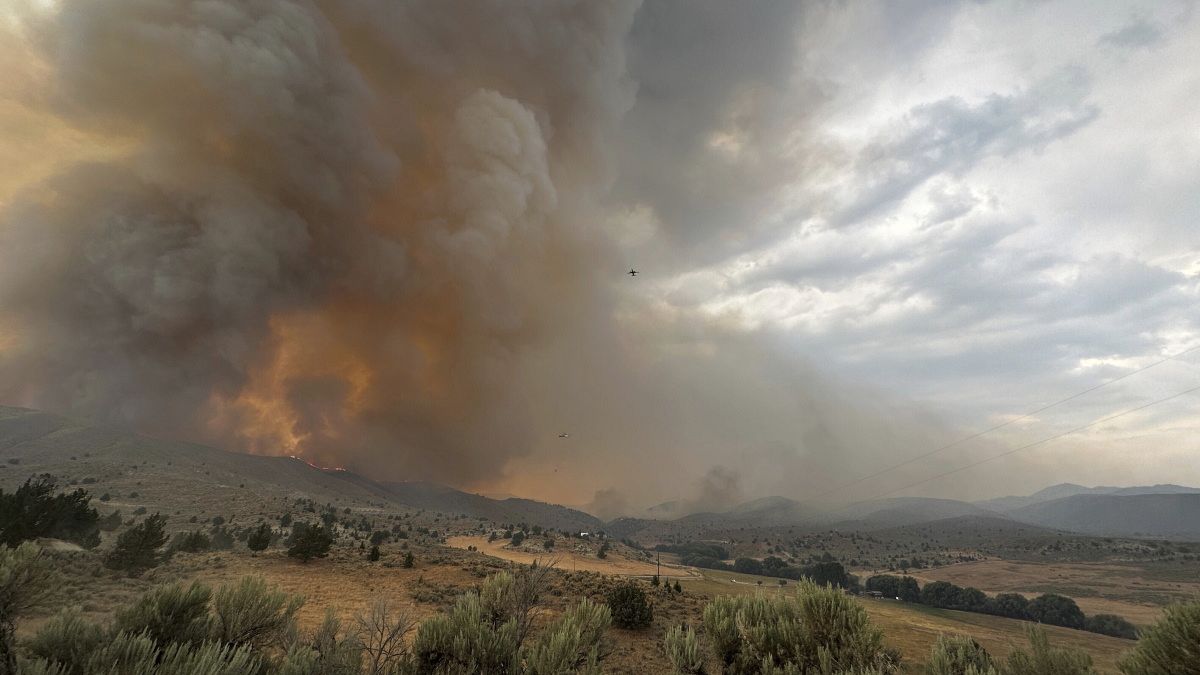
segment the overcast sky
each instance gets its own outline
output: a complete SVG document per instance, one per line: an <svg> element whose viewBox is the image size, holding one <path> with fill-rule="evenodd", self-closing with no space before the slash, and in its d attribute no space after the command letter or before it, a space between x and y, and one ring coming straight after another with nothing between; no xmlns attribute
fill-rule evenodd
<svg viewBox="0 0 1200 675"><path fill-rule="evenodd" d="M643 292L680 311L734 321L746 330L768 333L832 374L915 401L967 430L986 428L1200 343L1200 56L1200 19L1194 2L1081 2L883 2L809 3L797 13L740 8L713 22L713 34L733 37L706 40L704 30L645 31L649 45L634 42L633 73L644 89L629 117L632 163L659 152L688 161L623 174L650 184L623 223L626 254L644 270ZM1030 481L1200 481L1200 399L1192 394L976 470L990 474L1026 473ZM1199 351L998 432L988 452L1004 450L1200 384ZM700 121L682 121L680 134L654 132L651 125L693 109L708 111ZM957 447L946 460L987 455Z"/></svg>

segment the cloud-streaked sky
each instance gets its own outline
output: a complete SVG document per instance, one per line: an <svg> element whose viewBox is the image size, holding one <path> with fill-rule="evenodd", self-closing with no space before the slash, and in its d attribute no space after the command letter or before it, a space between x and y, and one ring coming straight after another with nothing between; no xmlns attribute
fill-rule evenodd
<svg viewBox="0 0 1200 675"><path fill-rule="evenodd" d="M115 0L107 4L8 0L0 15L0 402L130 422L148 431L253 452L296 453L390 479L428 479L582 505L611 514L678 497L707 508L766 493L805 498L1200 344L1200 9L1195 2L700 2L685 0L567 4ZM1052 483L1200 482L1200 396L1192 394L911 490L910 494L987 497ZM837 495L867 498L1200 384L1200 350Z"/></svg>
<svg viewBox="0 0 1200 675"><path fill-rule="evenodd" d="M697 44L698 31L681 30L693 46L676 65L687 77L655 60L645 66L652 81L684 81L676 98L632 110L631 162L666 151L647 171L657 176L628 217L629 256L643 260L651 293L674 310L713 317L773 335L832 374L910 399L967 430L990 426L1200 343L1200 66L1200 19L1195 2L852 2L810 4L785 17L758 6L761 43L734 22L735 41ZM994 475L1037 472L1031 483L1067 480L1098 482L1200 481L1200 406L1193 395L974 471ZM1200 383L1199 353L1160 366L992 436L998 452ZM678 100L675 116L702 100L709 118L658 141L653 129ZM732 64L725 77L723 97L706 76L713 64ZM654 40L646 59L675 48L673 40ZM961 447L941 457L952 464L972 451Z"/></svg>

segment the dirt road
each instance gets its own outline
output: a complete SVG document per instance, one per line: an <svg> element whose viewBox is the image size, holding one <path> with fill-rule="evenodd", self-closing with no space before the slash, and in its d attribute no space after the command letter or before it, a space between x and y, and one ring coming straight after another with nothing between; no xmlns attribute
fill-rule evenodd
<svg viewBox="0 0 1200 675"><path fill-rule="evenodd" d="M569 551L537 552L508 548L506 540L500 539L490 542L483 536L459 536L446 539L448 546L465 549L472 545L480 552L498 558L528 565L536 560L544 562L552 558L558 558L558 568L566 570L591 571L605 574L625 576L653 576L657 570L656 563L630 559L612 551L606 559ZM662 563L662 578L687 580L703 578L692 568Z"/></svg>

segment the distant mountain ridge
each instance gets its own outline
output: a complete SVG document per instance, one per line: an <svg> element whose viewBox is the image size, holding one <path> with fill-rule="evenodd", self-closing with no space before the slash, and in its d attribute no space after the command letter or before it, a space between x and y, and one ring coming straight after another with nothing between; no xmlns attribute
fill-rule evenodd
<svg viewBox="0 0 1200 675"><path fill-rule="evenodd" d="M1016 520L1046 527L1094 535L1181 538L1192 540L1200 539L1200 492L1181 493L1103 494L1085 493L1028 505L1012 511L1007 515Z"/></svg>
<svg viewBox="0 0 1200 675"><path fill-rule="evenodd" d="M979 506L1000 512L1007 512L1036 504L1084 494L1105 494L1125 496L1152 494L1200 494L1200 488L1196 488L1172 484L1160 484L1149 486L1116 487L1110 486L1087 487L1071 483L1062 483L1047 487L1027 496L1009 496L974 502Z"/></svg>

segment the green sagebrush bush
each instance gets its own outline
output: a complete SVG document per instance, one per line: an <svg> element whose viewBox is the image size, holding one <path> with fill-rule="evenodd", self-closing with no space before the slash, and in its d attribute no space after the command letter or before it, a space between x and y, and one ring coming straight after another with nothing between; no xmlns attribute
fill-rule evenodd
<svg viewBox="0 0 1200 675"><path fill-rule="evenodd" d="M675 672L684 675L705 675L705 658L701 644L693 628L677 625L668 631L664 639L664 645L667 656Z"/></svg>
<svg viewBox="0 0 1200 675"><path fill-rule="evenodd" d="M545 585L547 568L533 568L514 575L502 572L488 579L478 592L470 592L460 597L448 613L430 618L420 625L412 646L411 672L420 675L451 675L480 672L497 674L560 675L571 673L597 673L602 656L601 639L612 618L607 608L584 599L552 624L532 644L526 644L538 600Z"/></svg>
<svg viewBox="0 0 1200 675"><path fill-rule="evenodd" d="M160 644L200 644L210 637L212 630L212 622L209 605L212 595L212 590L196 581L187 586L177 583L157 587L145 593L129 607L116 613L114 623L115 630L132 634L143 633Z"/></svg>
<svg viewBox="0 0 1200 675"><path fill-rule="evenodd" d="M718 597L705 607L703 617L704 627L716 656L728 675L830 675L846 673L896 673L899 665L899 654L884 647L882 632L871 623L863 607L839 590L831 587L821 587L802 579L793 595L768 596ZM679 651L681 639L677 636L667 650Z"/></svg>
<svg viewBox="0 0 1200 675"><path fill-rule="evenodd" d="M272 653L280 653L296 643L295 613L303 603L302 599L269 587L261 579L247 578L213 592L200 583L165 585L149 590L128 607L116 613L112 625L104 629L83 619L76 610L64 611L45 624L25 646L34 660L27 662L21 672L54 672L64 675L163 673L229 674L256 673L270 665ZM335 653L329 645L339 645L336 623L323 625L314 638L323 655ZM322 658L322 672L351 673L326 667L332 661Z"/></svg>
<svg viewBox="0 0 1200 675"><path fill-rule="evenodd" d="M84 619L78 608L67 608L51 618L25 646L28 652L34 657L58 665L62 673L72 675L87 675L85 669L91 655L99 649L106 638L105 631L99 626Z"/></svg>
<svg viewBox="0 0 1200 675"><path fill-rule="evenodd" d="M50 594L55 575L50 563L37 546L30 542L25 542L14 548L0 544L0 672L13 673L16 667L15 633L16 621L26 612L37 605Z"/></svg>
<svg viewBox="0 0 1200 675"><path fill-rule="evenodd" d="M925 670L926 675L1089 675L1094 673L1090 656L1076 649L1051 647L1045 630L1037 626L1027 625L1026 629L1031 650L1015 649L1005 661L994 660L980 644L968 636L941 636L933 648Z"/></svg>
<svg viewBox="0 0 1200 675"><path fill-rule="evenodd" d="M1200 675L1200 599L1186 603L1176 604L1167 607L1162 618L1149 628L1142 631L1137 646L1121 658L1119 665L1121 672L1127 675Z"/></svg>
<svg viewBox="0 0 1200 675"><path fill-rule="evenodd" d="M304 604L304 598L268 586L262 578L247 577L234 584L221 587L213 596L213 637L224 644L249 647L258 650L270 644L285 644L294 640L297 628L295 615Z"/></svg>
<svg viewBox="0 0 1200 675"><path fill-rule="evenodd" d="M86 635L90 640L100 629L94 626L85 628L64 614L59 631L72 623L67 632L53 635L43 630L34 642L42 642L41 650L33 660L24 663L18 672L24 675L163 675L245 675L259 671L261 660L248 649L208 642L193 647L186 644L160 644L143 633L118 632L90 645L90 650L83 645L71 643L71 639ZM61 640L52 649L48 643L54 639Z"/></svg>
<svg viewBox="0 0 1200 675"><path fill-rule="evenodd" d="M925 675L998 675L994 661L988 652L976 641L968 636L956 635L941 635L933 647L925 669Z"/></svg>
<svg viewBox="0 0 1200 675"><path fill-rule="evenodd" d="M1096 672L1093 668L1091 656L1081 650L1062 647L1054 647L1050 645L1045 629L1034 625L1026 625L1026 631L1030 644L1030 651L1017 649L1010 653L1000 670L1002 675L1090 675Z"/></svg>

